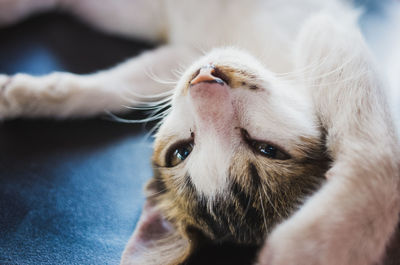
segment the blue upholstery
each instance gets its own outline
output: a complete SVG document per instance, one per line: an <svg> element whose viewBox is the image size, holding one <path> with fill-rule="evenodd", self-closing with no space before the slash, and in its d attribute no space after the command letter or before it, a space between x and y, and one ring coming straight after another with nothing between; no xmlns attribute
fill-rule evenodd
<svg viewBox="0 0 400 265"><path fill-rule="evenodd" d="M116 123L102 118L83 121L64 121L60 122L48 120L33 121L19 120L6 122L0 125L0 264L118 264L122 250L133 230L140 213L143 201L142 186L151 175L150 159L151 155L151 138L147 137L142 125L133 125ZM85 73L111 66L136 54L151 45L138 42L132 42L99 34L65 16L46 15L0 31L0 72L9 73L24 72L37 75L44 74L55 70Z"/></svg>

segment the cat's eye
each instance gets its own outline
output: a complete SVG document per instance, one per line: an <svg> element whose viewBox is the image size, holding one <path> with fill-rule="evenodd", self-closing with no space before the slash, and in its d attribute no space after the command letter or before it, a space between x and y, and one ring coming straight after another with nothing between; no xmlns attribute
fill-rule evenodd
<svg viewBox="0 0 400 265"><path fill-rule="evenodd" d="M257 153L266 157L273 159L285 160L290 158L290 156L285 153L278 148L270 144L264 142L258 141L254 141L253 139L250 144Z"/></svg>
<svg viewBox="0 0 400 265"><path fill-rule="evenodd" d="M193 140L188 140L190 141L181 141L171 146L167 152L166 157L166 166L168 167L172 167L176 166L182 162L189 156L193 149L194 144Z"/></svg>
<svg viewBox="0 0 400 265"><path fill-rule="evenodd" d="M287 154L287 153L276 146L267 142L252 139L249 135L247 131L243 129L241 129L241 133L243 138L253 151L263 156L271 159L284 160L290 159L290 155Z"/></svg>

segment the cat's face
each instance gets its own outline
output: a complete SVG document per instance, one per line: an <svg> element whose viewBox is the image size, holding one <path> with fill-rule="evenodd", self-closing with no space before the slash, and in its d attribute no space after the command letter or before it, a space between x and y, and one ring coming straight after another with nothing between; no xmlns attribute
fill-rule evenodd
<svg viewBox="0 0 400 265"><path fill-rule="evenodd" d="M205 236L213 240L249 244L260 244L275 224L290 214L307 194L311 192L321 181L326 168L326 163L321 142L321 136L315 121L309 99L296 86L275 76L249 55L234 49L214 50L188 69L177 85L169 114L165 119L156 136L153 159L155 175L150 185L152 190L151 198L166 217L171 222L183 233L193 230L201 231Z"/></svg>

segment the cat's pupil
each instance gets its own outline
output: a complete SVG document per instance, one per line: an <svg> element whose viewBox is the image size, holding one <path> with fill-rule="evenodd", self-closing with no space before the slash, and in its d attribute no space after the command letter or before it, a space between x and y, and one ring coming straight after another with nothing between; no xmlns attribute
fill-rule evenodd
<svg viewBox="0 0 400 265"><path fill-rule="evenodd" d="M175 154L174 154L178 159L182 161L186 159L189 155L190 153L192 148L190 147L191 148L185 147L180 147L182 148L178 148L175 150Z"/></svg>
<svg viewBox="0 0 400 265"><path fill-rule="evenodd" d="M273 146L263 143L261 144L259 144L257 149L258 149L260 153L266 156L273 158L275 158L277 154L277 149Z"/></svg>
<svg viewBox="0 0 400 265"><path fill-rule="evenodd" d="M173 145L169 150L166 155L166 166L169 167L173 167L179 164L187 158L190 154L193 149L194 144L193 140L189 140L191 141L185 141L179 142Z"/></svg>

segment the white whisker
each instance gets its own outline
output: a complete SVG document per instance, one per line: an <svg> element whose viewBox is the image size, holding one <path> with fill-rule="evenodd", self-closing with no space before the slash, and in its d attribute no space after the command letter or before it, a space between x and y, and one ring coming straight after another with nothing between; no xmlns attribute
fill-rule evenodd
<svg viewBox="0 0 400 265"><path fill-rule="evenodd" d="M177 81L178 80L166 80L161 78L155 74L151 68L146 68L145 74L151 79L156 82L160 84L171 85L176 85Z"/></svg>
<svg viewBox="0 0 400 265"><path fill-rule="evenodd" d="M274 210L277 215L281 218L282 218L282 217L280 213L276 208L274 204L272 202L268 194L267 193L263 184L261 184L261 187L270 205Z"/></svg>
<svg viewBox="0 0 400 265"><path fill-rule="evenodd" d="M260 202L262 209L263 218L265 229L265 231L268 231L267 221L266 220L265 211L262 198L261 193L259 193L260 198Z"/></svg>
<svg viewBox="0 0 400 265"><path fill-rule="evenodd" d="M150 117L142 119L136 120L127 119L119 117L109 111L104 111L110 116L109 118L110 120L123 123L127 123L136 124L149 122L161 119L161 118L165 117L165 114L160 114Z"/></svg>
<svg viewBox="0 0 400 265"><path fill-rule="evenodd" d="M172 96L173 92L173 89L170 89L163 92L158 93L150 95L141 94L133 91L131 90L129 90L126 92L127 94L137 98L138 100L143 99L143 100L150 99L150 100L154 99L158 99Z"/></svg>

